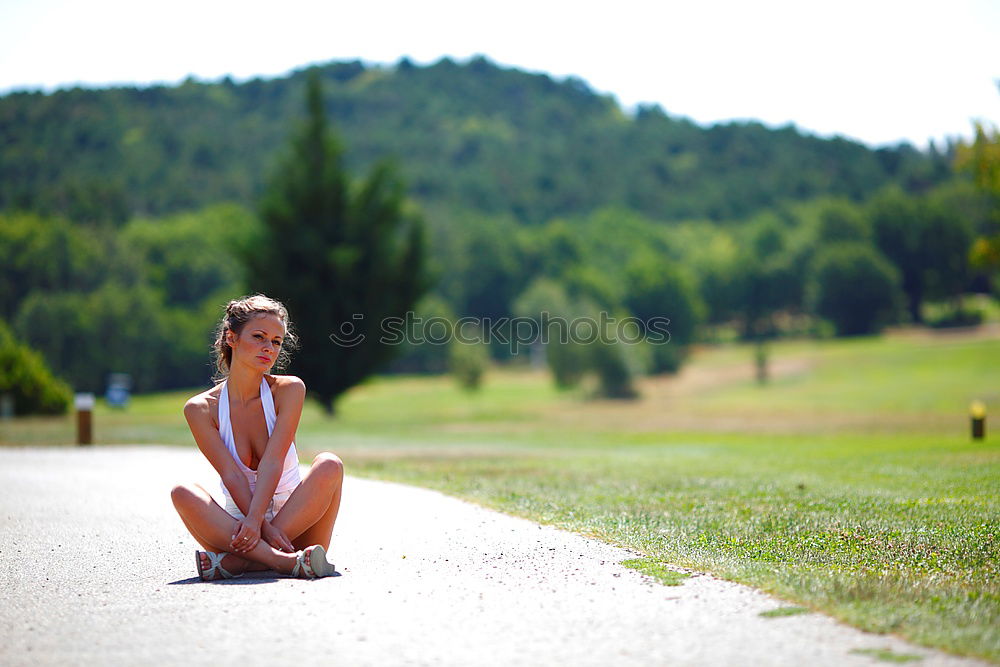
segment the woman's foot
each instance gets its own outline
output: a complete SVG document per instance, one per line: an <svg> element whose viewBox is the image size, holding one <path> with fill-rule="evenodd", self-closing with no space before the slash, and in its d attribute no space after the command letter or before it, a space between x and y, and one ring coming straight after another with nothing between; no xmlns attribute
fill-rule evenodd
<svg viewBox="0 0 1000 667"><path fill-rule="evenodd" d="M196 551L197 567L200 578L205 581L211 581L221 579L235 578L243 575L250 563L246 560L233 554Z"/></svg>
<svg viewBox="0 0 1000 667"><path fill-rule="evenodd" d="M307 578L311 579L333 575L335 566L327 561L325 548L320 545L314 545L294 554L294 565L290 573L292 577Z"/></svg>

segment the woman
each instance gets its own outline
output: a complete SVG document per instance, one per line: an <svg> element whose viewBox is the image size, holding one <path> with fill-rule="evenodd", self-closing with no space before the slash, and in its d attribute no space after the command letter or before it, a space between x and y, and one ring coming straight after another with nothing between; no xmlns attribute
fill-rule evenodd
<svg viewBox="0 0 1000 667"><path fill-rule="evenodd" d="M295 341L285 306L260 294L229 302L218 330L214 347L220 383L187 401L183 411L198 447L220 475L226 506L224 510L201 485L180 485L171 490L172 501L186 527L206 551L196 551L196 565L201 580L236 577L250 570L272 570L309 579L334 573L325 556L341 502L343 463L332 453L319 454L304 477L300 477L294 438L305 398L305 384L295 376L267 375L276 361L285 362Z"/></svg>

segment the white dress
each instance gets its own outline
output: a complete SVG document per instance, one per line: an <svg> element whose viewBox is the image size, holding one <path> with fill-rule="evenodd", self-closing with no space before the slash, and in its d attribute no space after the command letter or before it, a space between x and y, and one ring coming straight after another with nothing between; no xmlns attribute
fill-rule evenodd
<svg viewBox="0 0 1000 667"><path fill-rule="evenodd" d="M271 502L266 512L265 518L270 521L301 481L297 451L293 441L286 454L281 474ZM219 402L219 412L220 436L239 467L248 480L251 492L255 490L257 471L251 469L245 465L237 454L230 416L228 389L228 379L223 384ZM272 395L266 378L262 377L260 391L260 395L269 437L272 433L276 422L276 415ZM226 510L237 519L244 518L224 483L219 480L226 500Z"/></svg>

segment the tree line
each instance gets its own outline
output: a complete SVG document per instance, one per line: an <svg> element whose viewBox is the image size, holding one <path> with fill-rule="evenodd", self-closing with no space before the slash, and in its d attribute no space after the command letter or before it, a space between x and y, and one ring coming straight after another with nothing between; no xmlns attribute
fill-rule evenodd
<svg viewBox="0 0 1000 667"><path fill-rule="evenodd" d="M59 214L77 222L108 221L120 224L133 217L160 217L233 200L251 206L264 192L275 163L299 114L309 72L320 76L328 117L346 137L344 163L351 172L361 173L386 156L394 156L412 197L429 211L464 210L511 217L524 224L541 224L553 217L582 215L607 206L625 207L657 220L740 219L782 203L832 195L859 201L890 182L910 192L923 191L949 178L954 146L922 152L904 144L875 150L842 138L820 139L790 126L772 129L753 122L720 124L705 128L652 104L627 114L612 97L595 94L583 82L499 67L481 57L460 64L446 58L422 68L403 60L391 68L340 61L270 80L201 82L191 79L178 86L129 87L9 93L0 100L0 210L30 210L44 215Z"/></svg>
<svg viewBox="0 0 1000 667"><path fill-rule="evenodd" d="M403 346L333 354L320 363L314 353L328 342L319 337L289 371L333 380L312 384L330 409L337 396L372 370L439 371L452 366L471 387L478 381L486 354L499 360L542 352L559 386L572 387L593 373L604 396L633 397L636 374L677 371L692 341L732 336L758 340L789 333L852 335L877 332L888 323L923 321L926 300L948 301L950 323L975 319L962 306L963 293L998 291L994 273L972 251L997 235L996 194L958 173L912 190L890 179L858 200L835 190L813 198L784 200L740 217L671 219L614 203L529 224L514 210L475 209L439 202L422 203L422 217L405 194L399 169L386 162L373 165L366 179L350 180L347 147L328 135L322 70L314 72L307 117L273 170L270 187L256 211L245 204L216 204L164 217L132 216L126 220L74 220L34 211L0 212L0 315L15 333L0 342L27 341L77 390L101 391L108 372L130 372L137 392L191 386L208 381L210 336L222 303L253 288L287 300L313 331L333 331L355 311L385 316L413 308L419 316L453 322L460 317L542 319L542 313L566 319L634 318L641 326L655 318L669 318L670 344L552 344L519 349L504 345ZM974 147L960 147L960 158L976 166Z"/></svg>
<svg viewBox="0 0 1000 667"><path fill-rule="evenodd" d="M871 334L890 322L922 322L926 300L950 302L949 317L962 318L961 296L969 291L997 292L986 273L969 263L969 250L992 226L989 201L969 183L956 181L917 197L890 186L861 205L831 197L763 213L742 221L658 222L628 209L608 208L575 218L558 218L537 226L523 226L512 218L472 214L427 218L428 280L434 285L414 309L424 319L540 317L542 310L556 317L594 317L603 312L649 320L660 315L670 318L671 344L627 346L600 351L623 378L622 386L607 392L627 395L635 372L669 372L679 368L687 342L723 335L751 338L793 333ZM78 390L101 391L108 372L132 372L137 392L200 385L211 375L208 351L221 304L253 287L272 292L284 281L314 285L314 303L324 303L332 285L291 266L281 281L263 267L254 283L246 277L243 258L248 248L262 245L262 223L254 211L237 205L220 205L160 219L135 218L120 227L73 223L65 219L26 213L0 215L0 315ZM596 348L568 346L548 353L559 383L570 387L599 362L586 357ZM401 371L443 371L450 365L447 346L410 346L386 367ZM498 360L532 353L495 344L490 352Z"/></svg>

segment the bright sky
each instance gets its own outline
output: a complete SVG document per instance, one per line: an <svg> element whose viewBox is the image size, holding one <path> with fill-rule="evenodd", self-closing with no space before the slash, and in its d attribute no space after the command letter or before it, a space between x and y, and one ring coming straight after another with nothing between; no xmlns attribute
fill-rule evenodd
<svg viewBox="0 0 1000 667"><path fill-rule="evenodd" d="M971 134L973 118L1000 124L1000 3L995 0L687 0L603 0L508 0L490 3L473 0L266 1L182 0L155 3L133 0L0 0L0 94L17 89L52 89L73 84L179 82L190 74L201 80L281 75L310 63L352 59L392 65L405 55L423 65L447 55L462 61L479 53L502 65L584 79L597 91L613 94L627 109L640 102L658 102L670 114L689 117L700 123L752 118L774 126L789 122L823 136L839 134L875 145L907 140L923 148L929 139Z"/></svg>

